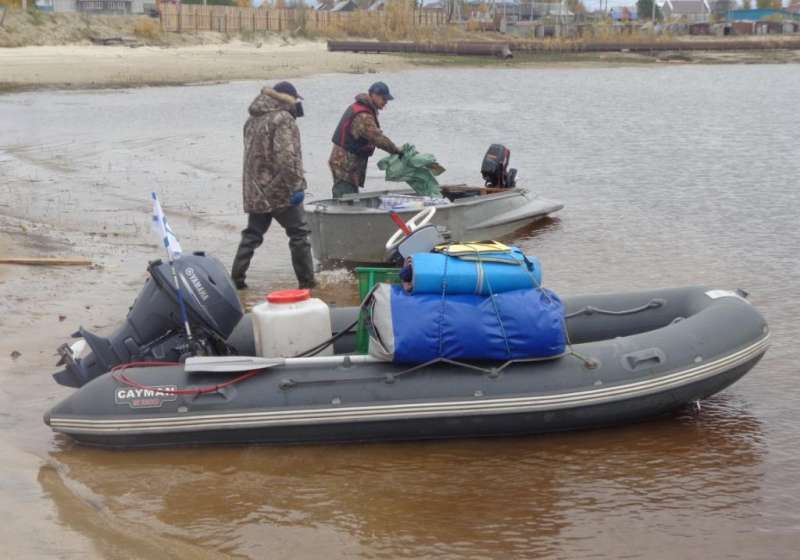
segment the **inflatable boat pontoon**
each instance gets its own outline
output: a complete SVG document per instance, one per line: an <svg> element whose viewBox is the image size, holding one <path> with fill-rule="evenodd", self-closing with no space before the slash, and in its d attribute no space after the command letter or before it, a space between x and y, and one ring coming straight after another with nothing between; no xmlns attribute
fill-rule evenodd
<svg viewBox="0 0 800 560"><path fill-rule="evenodd" d="M517 435L590 428L637 421L665 413L706 398L728 387L751 369L767 351L769 339L767 323L741 292L692 287L641 292L564 298L570 344L566 354L556 359L463 363L445 359L417 365L401 365L362 355L350 355L354 347L353 335L344 330L357 315L357 308L332 309L332 333L339 333L334 356L281 359L228 356L189 358L186 363L159 367L131 367L98 375L86 383L45 415L46 424L84 444L122 448L223 443L282 443L399 440ZM227 343L243 355L254 354L250 316L245 316L231 333ZM75 375L67 369L56 376L65 385L65 375Z"/></svg>

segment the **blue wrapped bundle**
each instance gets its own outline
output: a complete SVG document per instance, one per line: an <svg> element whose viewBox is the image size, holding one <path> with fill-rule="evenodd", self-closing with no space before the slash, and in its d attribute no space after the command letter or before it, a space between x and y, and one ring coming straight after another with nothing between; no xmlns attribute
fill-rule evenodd
<svg viewBox="0 0 800 560"><path fill-rule="evenodd" d="M412 294L442 294L446 283L446 294L466 294L489 295L515 290L537 288L541 285L542 279L541 265L537 257L530 256L526 257L518 248L512 247L508 251L495 253L481 253L475 256L470 255L452 256L441 253L415 253L412 258Z"/></svg>
<svg viewBox="0 0 800 560"><path fill-rule="evenodd" d="M551 357L563 354L566 342L563 324L564 310L562 302L554 293L544 289L513 290L487 297L465 294L442 296L433 294L409 295L399 286L386 285L376 292L377 304L373 311L376 315L374 325L385 332L378 333L381 348L377 354L399 363L421 363L437 358L469 360L500 360ZM374 345L371 341L371 354Z"/></svg>

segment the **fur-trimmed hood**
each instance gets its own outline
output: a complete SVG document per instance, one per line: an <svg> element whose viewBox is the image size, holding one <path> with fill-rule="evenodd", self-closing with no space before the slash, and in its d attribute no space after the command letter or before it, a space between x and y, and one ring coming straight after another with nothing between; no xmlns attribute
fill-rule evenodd
<svg viewBox="0 0 800 560"><path fill-rule="evenodd" d="M284 110L293 114L296 102L295 98L290 95L274 91L272 88L264 87L259 95L251 104L249 108L249 114L252 116L257 116L276 111Z"/></svg>

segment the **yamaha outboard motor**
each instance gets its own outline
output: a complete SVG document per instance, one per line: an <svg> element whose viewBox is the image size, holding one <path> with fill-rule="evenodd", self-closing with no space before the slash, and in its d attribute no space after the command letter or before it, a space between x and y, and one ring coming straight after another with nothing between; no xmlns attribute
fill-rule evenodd
<svg viewBox="0 0 800 560"><path fill-rule="evenodd" d="M504 188L511 188L515 187L516 181L517 170L508 168L510 157L510 150L503 145L499 144L492 144L487 151L484 157L481 168L481 173L487 187Z"/></svg>
<svg viewBox="0 0 800 560"><path fill-rule="evenodd" d="M60 385L79 387L121 364L140 361L178 361L188 355L223 355L229 353L225 341L244 314L236 292L224 267L216 258L197 252L174 261L174 267L181 285L192 335L192 345L187 339L180 312L176 289L169 264L158 260L147 265L150 276L129 311L124 325L107 339L81 328L74 336L83 338L90 353L83 357L78 356L70 346L65 344L58 350L62 358L58 365L66 365L64 369L53 376Z"/></svg>

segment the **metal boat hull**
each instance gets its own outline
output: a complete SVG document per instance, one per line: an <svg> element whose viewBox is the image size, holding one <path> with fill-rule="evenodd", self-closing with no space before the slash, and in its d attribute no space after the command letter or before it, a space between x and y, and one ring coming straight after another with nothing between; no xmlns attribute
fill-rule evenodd
<svg viewBox="0 0 800 560"><path fill-rule="evenodd" d="M384 193L366 193L349 197L342 200L325 200L314 202L307 207L307 217L311 231L312 250L316 260L324 265L340 261L355 263L385 263L386 254L385 243L398 228L389 217L389 211L377 208L378 197ZM472 241L503 237L564 207L560 202L535 197L525 189L510 189L506 192L457 199L450 205L438 207L432 223L445 227L450 233L453 240ZM419 211L411 210L397 212L406 221ZM388 194L399 194L396 190Z"/></svg>

